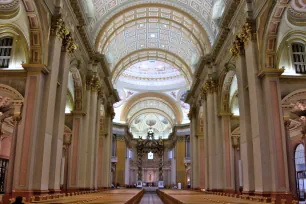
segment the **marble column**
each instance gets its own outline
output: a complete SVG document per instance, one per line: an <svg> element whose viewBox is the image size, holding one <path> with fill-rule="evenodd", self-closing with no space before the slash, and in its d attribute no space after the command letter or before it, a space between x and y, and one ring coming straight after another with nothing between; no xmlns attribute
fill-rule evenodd
<svg viewBox="0 0 306 204"><path fill-rule="evenodd" d="M94 173L95 165L94 167L95 150L95 146L96 142L95 138L96 134L96 128L97 100L97 96L98 98L97 91L98 87L99 88L100 84L99 80L95 77L94 81L91 85L91 91L89 95L90 99L89 110L89 121L88 126L87 143L87 147L86 168L86 183L85 188L88 189L93 190L94 186L93 182L94 180ZM94 77L97 74L95 73L94 73Z"/></svg>
<svg viewBox="0 0 306 204"><path fill-rule="evenodd" d="M207 94L206 90L202 90L202 101L203 113L204 137L202 143L203 141L203 147L204 148L200 147L202 152L203 162L201 158L201 167L199 168L203 168L204 172L204 175L202 171L201 172L202 179L204 179L204 184L203 188L201 185L201 188L208 189L209 183L209 176L208 171L209 173L209 167L208 146L208 129L207 110Z"/></svg>
<svg viewBox="0 0 306 204"><path fill-rule="evenodd" d="M173 185L177 185L176 180L176 170L177 172L176 165L176 149L175 146L172 150L172 154L171 165L171 183L169 184Z"/></svg>
<svg viewBox="0 0 306 204"><path fill-rule="evenodd" d="M102 90L100 87L98 90L98 94L96 111L95 134L95 139L94 137L95 142L94 159L94 174L93 179L94 189L98 189L98 179L99 171L102 167L101 166L99 170L98 164L99 166L100 150L100 123L101 113L102 95Z"/></svg>
<svg viewBox="0 0 306 204"><path fill-rule="evenodd" d="M223 147L224 151L223 153L224 161L223 159L224 165L224 172L225 184L224 182L225 191L232 193L236 192L235 191L234 170L234 158L233 156L234 154L231 142L231 125L230 118L232 114L230 113L221 113L222 121L222 127L224 144Z"/></svg>
<svg viewBox="0 0 306 204"><path fill-rule="evenodd" d="M102 184L104 188L108 188L111 187L111 160L112 134L112 129L113 111L112 106L111 108L110 105L107 108L106 120L107 134L105 138L104 136L103 147L103 154L102 152L103 158L103 163Z"/></svg>
<svg viewBox="0 0 306 204"><path fill-rule="evenodd" d="M82 145L83 145L81 141L82 141L83 135L84 121L85 113L81 111L74 111L72 112L73 116L73 121L72 138L72 142L70 146L69 158L68 169L68 192L77 191L80 189L80 170L81 166L80 157L80 150Z"/></svg>
<svg viewBox="0 0 306 204"><path fill-rule="evenodd" d="M249 99L250 101L248 90L248 82L247 77L246 62L244 50L241 50L240 54L236 60L236 72L238 84L238 97L240 116L240 132L241 136L240 141L242 166L243 176L243 192L247 194L251 194L255 192L254 169L253 144L252 139L252 129L250 117L250 104Z"/></svg>
<svg viewBox="0 0 306 204"><path fill-rule="evenodd" d="M88 140L89 134L88 136L89 122L90 117L91 97L91 88L94 84L94 81L95 77L92 71L90 70L89 70L86 77L86 99L85 112L86 114L82 121L83 125L82 136L80 139L80 143L83 145L80 145L79 153L78 157L80 158L79 179L79 184L80 190L89 190L86 185L87 183L86 184L87 176L86 178L87 165L88 145Z"/></svg>
<svg viewBox="0 0 306 204"><path fill-rule="evenodd" d="M22 113L22 119L18 131L16 145L15 163L13 185L14 190L12 194L13 198L20 195L29 199L33 194L34 185L33 183L35 179L35 168L44 169L44 174L48 179L48 176L45 169L47 164L38 163L38 159L44 154L37 155L36 152L37 146L46 144L36 138L41 137L45 138L45 134L41 135L38 134L39 121L41 118L42 101L44 90L44 85L46 76L49 72L45 65L35 64L23 64L23 66L27 72L27 78L25 92L25 100ZM40 186L37 189L41 194L43 191L48 192L48 181L41 180L36 183Z"/></svg>
<svg viewBox="0 0 306 204"><path fill-rule="evenodd" d="M208 189L213 191L217 190L216 180L215 180L217 175L216 172L216 155L215 144L216 140L215 135L215 109L214 96L214 92L212 87L211 80L207 80L209 81L206 81L205 86L207 90L207 134L208 141L207 139L208 145L208 168L209 166L208 173L208 177L209 181L208 182L209 184Z"/></svg>
<svg viewBox="0 0 306 204"><path fill-rule="evenodd" d="M51 165L49 176L49 191L52 193L60 193L60 177L61 163L63 144L63 140L65 120L65 111L67 92L68 82L68 78L70 62L70 52L66 49L71 40L69 37L65 37L64 40L60 60L60 68L58 76L58 81L59 85L56 92L56 101L54 113L54 118L53 131L54 133L52 137L51 150L51 158L50 167Z"/></svg>
<svg viewBox="0 0 306 204"><path fill-rule="evenodd" d="M288 168L289 180L289 188L294 198L297 198L297 190L296 185L297 187L296 180L295 161L293 148L291 147L290 134L290 124L291 122L288 116L286 117L284 116L285 135L286 139L287 155Z"/></svg>
<svg viewBox="0 0 306 204"><path fill-rule="evenodd" d="M267 118L265 112L269 111L267 105L264 100L263 89L261 81L257 76L258 72L257 57L258 48L255 40L250 40L245 46L245 57L247 62L245 68L247 74L249 94L250 107L251 126L253 149L254 163L255 189L255 193L260 195L265 192L271 192L273 180L271 172L272 164L273 160L269 155L271 154L270 143L268 135L268 129L274 129L272 128L268 128L267 122Z"/></svg>
<svg viewBox="0 0 306 204"><path fill-rule="evenodd" d="M199 170L198 166L199 162L198 157L198 138L196 134L197 116L196 111L196 107L191 107L190 110L189 114L190 124L190 132L191 154L191 169L192 173L191 174L191 187L194 189L198 189L199 187L199 179L198 175Z"/></svg>
<svg viewBox="0 0 306 204"><path fill-rule="evenodd" d="M221 133L222 128L221 119L219 115L219 111L218 106L219 102L218 101L218 92L217 81L216 76L213 77L216 79L211 80L211 88L213 92L214 110L214 118L215 124L214 122L215 133L214 138L215 136L215 141L214 145L215 151L215 167L214 165L215 171L215 187L217 191L222 191L224 188L224 176L223 171L224 173L223 154L223 148L219 148L221 147L219 146L224 147L224 140ZM213 66L213 70L215 71L216 70L215 66ZM216 75L216 72L214 72L214 75Z"/></svg>
<svg viewBox="0 0 306 204"><path fill-rule="evenodd" d="M275 69L267 68L262 70L259 74L263 81L263 86L265 110L267 122L266 127L269 127L266 135L264 135L264 142L270 144L265 146L266 150L261 149L263 153L269 153L271 165L269 169L267 165L263 162L264 168L264 175L270 173L271 179L270 177L271 186L270 193L272 190L271 196L276 198L277 202L281 200L285 195L287 202L291 202L291 194L289 190L288 166L287 155L287 150L285 132L282 109L281 108L281 98L280 91L279 76L283 73L283 69ZM263 155L263 156L267 157L267 154ZM261 189L266 190L262 187ZM270 170L270 172L266 171Z"/></svg>

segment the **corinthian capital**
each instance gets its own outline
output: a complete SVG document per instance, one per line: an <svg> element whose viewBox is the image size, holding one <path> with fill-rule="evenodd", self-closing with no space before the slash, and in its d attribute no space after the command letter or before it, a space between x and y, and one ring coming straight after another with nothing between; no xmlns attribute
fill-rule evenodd
<svg viewBox="0 0 306 204"><path fill-rule="evenodd" d="M55 16L52 18L51 27L51 35L58 37L59 39L63 39L65 36L69 34L69 31L65 25L61 16L60 14L59 16Z"/></svg>

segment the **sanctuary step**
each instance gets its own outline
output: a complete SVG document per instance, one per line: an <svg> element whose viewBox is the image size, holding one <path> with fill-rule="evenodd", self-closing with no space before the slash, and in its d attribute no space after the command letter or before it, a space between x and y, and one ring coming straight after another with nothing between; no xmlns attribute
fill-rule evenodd
<svg viewBox="0 0 306 204"><path fill-rule="evenodd" d="M144 187L142 188L146 191L144 192L157 192L155 191L159 188L157 187Z"/></svg>
<svg viewBox="0 0 306 204"><path fill-rule="evenodd" d="M66 204L70 204L74 203L77 204L81 203L98 204L106 204L110 203L119 204L134 204L139 203L144 193L143 189L117 189L115 190L111 190L100 192L85 194L71 196L67 196L60 198L48 199L48 198L40 200L41 201L36 201L24 202L27 203L39 203ZM12 198L11 203L15 202Z"/></svg>

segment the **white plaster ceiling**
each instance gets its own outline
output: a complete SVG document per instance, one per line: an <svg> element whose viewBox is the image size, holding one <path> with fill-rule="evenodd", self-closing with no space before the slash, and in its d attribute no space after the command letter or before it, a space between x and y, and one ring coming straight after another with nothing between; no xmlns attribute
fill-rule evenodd
<svg viewBox="0 0 306 204"><path fill-rule="evenodd" d="M100 28L105 25L108 20L119 13L123 10L133 6L138 6L144 4L160 4L173 7L179 10L183 11L199 22L206 31L207 32L211 42L211 44L214 40L218 31L218 26L212 18L212 11L215 3L222 2L227 2L227 0L92 0L95 10L95 17L94 21L91 26L91 31L98 31L92 35L96 36L99 29Z"/></svg>
<svg viewBox="0 0 306 204"><path fill-rule="evenodd" d="M146 60L148 61L139 62L133 65L128 68L121 74L119 78L118 83L123 83L127 86L132 88L133 87L139 87L139 89L147 90L151 91L158 90L168 89L169 87L174 88L178 88L186 86L186 81L182 72L178 69L167 63L159 61L153 60Z"/></svg>
<svg viewBox="0 0 306 204"><path fill-rule="evenodd" d="M161 137L163 139L167 139L172 131L172 126L170 123L167 118L160 114L156 113L143 113L133 120L130 126L130 130L132 133L134 138L139 138L140 135L143 139L146 139L148 130L149 129L153 130L154 134L154 138L157 139Z"/></svg>
<svg viewBox="0 0 306 204"><path fill-rule="evenodd" d="M109 62L111 63L110 70L111 72L115 68L118 62L128 55L136 51L147 49L160 49L176 55L180 57L189 67L193 68L202 54L199 47L199 44L195 43L192 38L185 35L181 30L179 25L176 27L163 24L157 22L143 23L139 23L134 22L128 27L123 30L107 42L105 48L104 52Z"/></svg>

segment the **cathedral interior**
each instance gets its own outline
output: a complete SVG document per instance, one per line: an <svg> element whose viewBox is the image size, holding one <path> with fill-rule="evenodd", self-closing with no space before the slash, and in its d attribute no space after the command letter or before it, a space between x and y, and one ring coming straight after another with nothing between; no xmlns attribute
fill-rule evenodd
<svg viewBox="0 0 306 204"><path fill-rule="evenodd" d="M0 203L121 203L210 204L214 203L251 204L267 203L280 204L305 204L306 197L306 0L0 0Z"/></svg>

